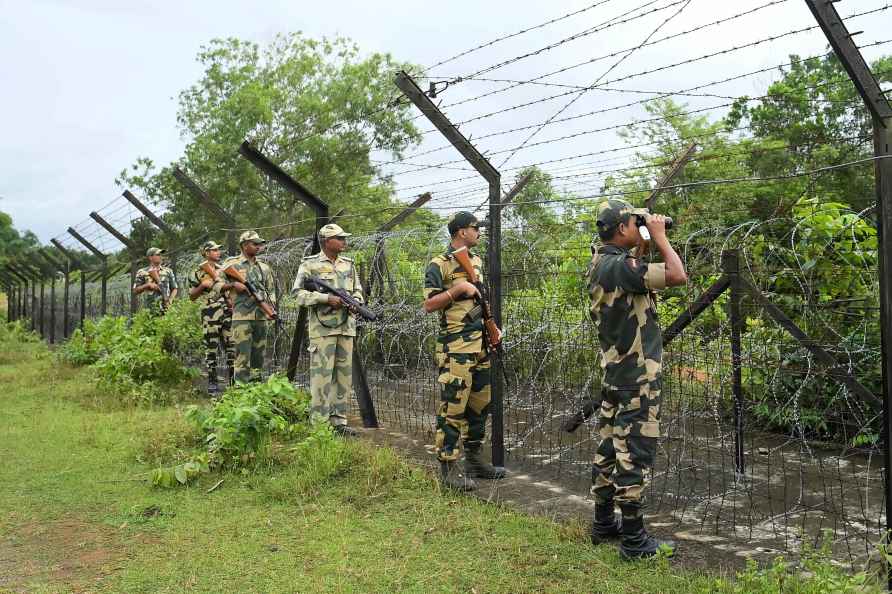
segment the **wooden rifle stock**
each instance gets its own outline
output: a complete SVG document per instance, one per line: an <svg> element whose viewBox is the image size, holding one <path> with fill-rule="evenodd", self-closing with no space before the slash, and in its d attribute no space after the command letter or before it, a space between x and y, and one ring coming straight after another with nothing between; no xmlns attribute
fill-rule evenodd
<svg viewBox="0 0 892 594"><path fill-rule="evenodd" d="M218 280L217 279L217 273L215 269L210 262L205 261L200 265L200 269L209 277L214 281Z"/></svg>
<svg viewBox="0 0 892 594"><path fill-rule="evenodd" d="M479 295L477 301L481 307L483 320L485 340L489 349L499 350L501 343L499 330L492 316L490 306L484 294L484 288L480 282L475 270L471 262L469 252L466 246L456 250L451 254L456 260L467 276L469 281L478 289Z"/></svg>
<svg viewBox="0 0 892 594"><path fill-rule="evenodd" d="M242 283L246 288L251 296L258 305L266 318L274 321L278 320L278 315L274 307L268 302L260 297L257 293L252 283L237 269L232 265L223 270L224 274L233 280Z"/></svg>

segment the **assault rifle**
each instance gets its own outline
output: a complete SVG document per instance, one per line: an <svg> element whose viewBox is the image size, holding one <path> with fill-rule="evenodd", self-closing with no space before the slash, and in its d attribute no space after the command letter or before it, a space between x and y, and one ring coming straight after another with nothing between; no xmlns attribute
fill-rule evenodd
<svg viewBox="0 0 892 594"><path fill-rule="evenodd" d="M229 266L223 270L224 274L232 280L243 284L246 288L249 294L255 301L258 305L266 318L280 325L281 321L274 307L265 299L261 295L254 283L248 280L243 273L233 266Z"/></svg>
<svg viewBox="0 0 892 594"><path fill-rule="evenodd" d="M485 289L477 276L476 271L473 267L467 247L463 247L456 250L451 254L468 277L468 281L476 287L478 291L475 301L481 308L483 323L484 346L487 352L495 351L503 355L504 351L501 342L500 332L492 316L491 309L485 295Z"/></svg>
<svg viewBox="0 0 892 594"><path fill-rule="evenodd" d="M158 286L162 296L162 311L166 311L169 306L169 293L161 282L160 277L159 270L154 268L149 268L148 273L154 283Z"/></svg>
<svg viewBox="0 0 892 594"><path fill-rule="evenodd" d="M347 308L361 317L365 320L373 322L377 320L377 314L366 307L345 290L334 287L325 281L315 276L310 276L305 279L303 288L309 291L325 293L339 297Z"/></svg>

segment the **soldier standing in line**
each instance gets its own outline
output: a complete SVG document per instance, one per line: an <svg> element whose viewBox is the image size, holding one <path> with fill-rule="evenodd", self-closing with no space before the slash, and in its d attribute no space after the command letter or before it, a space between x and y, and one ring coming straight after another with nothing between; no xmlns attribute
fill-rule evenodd
<svg viewBox="0 0 892 594"><path fill-rule="evenodd" d="M168 267L162 265L162 256L167 251L156 247L150 247L146 253L149 265L137 271L134 284L132 289L135 294L144 294L144 307L155 315L163 315L177 294L178 290L178 284L175 273ZM152 276L157 276L157 282Z"/></svg>
<svg viewBox="0 0 892 594"><path fill-rule="evenodd" d="M591 535L593 544L600 544L607 538L621 536L620 555L628 560L653 556L661 547L671 555L676 545L670 541L661 541L649 535L644 527L642 494L645 484L645 473L654 463L660 422L662 337L651 292L687 283L687 276L682 261L666 238L665 217L634 208L624 200L610 199L600 203L596 221L599 237L604 243L593 255L588 271L588 288L591 299L591 314L597 325L604 371L599 426L601 441L594 459L592 493L596 501ZM642 255L644 245L639 229L639 217L643 218L664 263L647 263L636 258L629 252L637 246ZM615 516L615 504L620 505L621 523Z"/></svg>
<svg viewBox="0 0 892 594"><path fill-rule="evenodd" d="M264 313L257 298L253 297L245 284L228 278L231 290L235 292L232 317L232 337L235 354L233 382L245 383L261 380L266 347L269 320ZM246 231L239 236L241 255L227 260L222 265L223 270L233 267L254 287L260 300L275 304L273 273L269 265L257 259L257 255L266 243L255 231Z"/></svg>
<svg viewBox="0 0 892 594"><path fill-rule="evenodd" d="M232 286L222 272L223 268L220 263L222 246L213 241L206 241L198 252L205 258L190 275L189 280L190 287L189 298L193 301L198 300L201 306L205 355L208 377L208 393L212 396L220 391L218 380L218 353L221 348L225 354L229 377L226 385L231 385L234 370L235 350L233 346L231 325L232 319L232 309L228 295Z"/></svg>
<svg viewBox="0 0 892 594"><path fill-rule="evenodd" d="M441 404L437 418L436 444L438 460L441 464L441 479L444 485L467 492L477 488L473 478L502 479L505 471L483 461L480 455L491 396L491 365L483 345L483 327L481 307L475 303L474 297L480 295L451 253L463 247L470 249L477 245L480 237L479 222L471 213L462 211L453 215L448 224L451 241L445 253L434 257L426 268L424 290L425 300L423 306L426 312L440 311L440 327L435 357L439 372L438 381L441 386ZM471 254L471 262L482 283L482 260L475 254ZM457 463L461 456L461 444L465 453L464 475L460 472Z"/></svg>
<svg viewBox="0 0 892 594"><path fill-rule="evenodd" d="M303 286L308 277L317 277L336 288L344 289L358 301L363 302L363 292L356 266L352 259L340 255L348 247L346 238L351 235L335 224L327 224L321 228L318 234L321 251L302 260L292 290L296 295L298 304L309 308L308 324L310 367L311 412L327 419L338 433L345 436L354 436L357 432L347 425L348 400L352 393L352 370L353 344L356 333L356 320L339 297L325 293L308 291Z"/></svg>

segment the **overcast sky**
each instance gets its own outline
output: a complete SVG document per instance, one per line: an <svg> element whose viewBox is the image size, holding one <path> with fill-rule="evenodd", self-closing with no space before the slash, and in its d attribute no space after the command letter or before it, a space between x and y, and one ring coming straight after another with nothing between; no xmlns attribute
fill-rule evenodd
<svg viewBox="0 0 892 594"><path fill-rule="evenodd" d="M176 95L201 75L194 57L202 44L215 37L233 36L264 43L280 32L299 31L310 37L341 35L354 39L365 52L386 51L398 58L427 66L482 43L594 4L594 0L542 2L509 1L395 2L193 1L189 2L0 0L0 115L4 137L0 151L0 210L10 213L17 228L33 230L44 242L120 195L112 179L140 155L164 164L180 156L185 144L175 125ZM609 86L627 91L678 90L784 62L790 52L805 56L825 52L826 42L820 31L813 30L743 50L646 75L636 73L815 24L803 0L786 0L730 22L641 49L624 58L623 53L546 78L542 82L583 85L626 78ZM547 46L570 35L602 24L601 30L480 76L493 79L524 80L594 58L658 39L769 4L771 0L732 2L693 0L686 5L667 0L602 0L601 5L559 22L474 52L430 72L443 77L466 75L503 60ZM511 168L618 145L615 132L590 132L645 115L640 105L544 127L529 143L580 133L578 137L521 150L503 164L509 153L496 153L517 147L533 129L480 140L479 145L502 170L506 186L514 178ZM563 108L560 118L640 100L642 93L589 91L567 107L574 94L467 124L461 129L474 137L545 121ZM480 197L475 195L452 196L479 181L434 184L470 174L461 163L431 172L398 175L399 197L409 199L428 183L443 207ZM455 122L563 91L557 87L525 85L497 95L444 110ZM848 21L860 45L892 38L892 10ZM721 95L758 94L777 74L762 74L703 90ZM453 86L442 95L443 106L511 83L471 80ZM606 168L606 157L587 158L550 167L556 174ZM846 0L835 5L843 16L879 8L885 0ZM412 159L419 163L442 163L459 157L450 149ZM720 106L721 98L682 98L693 108ZM566 186L579 192L597 188L598 175ZM640 5L642 18L602 28ZM443 140L430 134L418 152L444 145ZM889 44L864 51L869 59L890 51ZM392 165L387 171L405 171L408 165ZM682 6L685 10L664 24Z"/></svg>

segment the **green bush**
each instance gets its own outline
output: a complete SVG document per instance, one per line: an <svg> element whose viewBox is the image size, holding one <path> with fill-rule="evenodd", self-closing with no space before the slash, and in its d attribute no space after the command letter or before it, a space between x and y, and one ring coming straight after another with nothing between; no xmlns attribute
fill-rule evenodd
<svg viewBox="0 0 892 594"><path fill-rule="evenodd" d="M244 463L255 457L264 455L268 449L270 436L277 434L287 436L296 432L302 420L305 426L308 416L309 396L306 392L296 390L284 376L273 375L264 383L240 384L230 388L210 409L192 405L187 410L186 417L204 436L208 451L220 464Z"/></svg>
<svg viewBox="0 0 892 594"><path fill-rule="evenodd" d="M204 449L201 453L178 465L155 469L151 479L155 486L168 487L189 483L194 478L213 469L226 468L247 468L269 459L273 436L292 443L288 452L293 453L294 489L303 493L309 492L342 469L348 462L344 442L336 437L327 420L309 415L310 396L304 391L295 389L287 378L274 374L265 383L241 385L230 388L210 407L189 406L185 417L201 435Z"/></svg>
<svg viewBox="0 0 892 594"><path fill-rule="evenodd" d="M137 402L163 403L174 399L176 395L189 391L191 381L197 374L197 370L183 364L189 354L200 352L202 336L198 305L187 300L178 300L173 303L165 316L152 316L145 310L137 314L128 325L127 318L120 316L106 316L95 322L86 319L83 330L77 330L62 348L60 354L63 360L74 365L89 365L97 371L97 383L102 389L119 395L125 399Z"/></svg>

